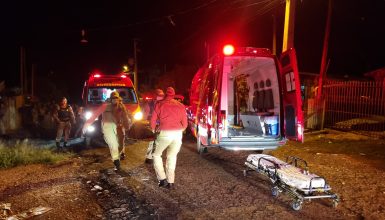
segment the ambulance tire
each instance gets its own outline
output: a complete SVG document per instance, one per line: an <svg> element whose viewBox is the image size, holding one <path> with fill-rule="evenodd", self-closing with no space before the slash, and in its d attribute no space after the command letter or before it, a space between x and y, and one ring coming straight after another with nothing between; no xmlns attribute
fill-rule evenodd
<svg viewBox="0 0 385 220"><path fill-rule="evenodd" d="M84 145L87 149L88 148L91 146L91 137L85 136L84 139Z"/></svg>
<svg viewBox="0 0 385 220"><path fill-rule="evenodd" d="M198 133L197 136L197 151L199 155L203 155L202 154L207 152L207 147L202 146L200 139L200 137Z"/></svg>

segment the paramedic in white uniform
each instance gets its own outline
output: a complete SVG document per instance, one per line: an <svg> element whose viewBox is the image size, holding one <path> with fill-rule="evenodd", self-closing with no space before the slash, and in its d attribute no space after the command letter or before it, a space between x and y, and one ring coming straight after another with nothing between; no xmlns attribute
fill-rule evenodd
<svg viewBox="0 0 385 220"><path fill-rule="evenodd" d="M129 113L122 102L118 92L115 91L110 94L110 102L112 103L107 104L106 108L102 114L102 130L104 139L108 145L113 162L115 166L115 170L120 170L120 165L119 142L119 138L118 129L121 124L127 130L129 129L131 122L129 117Z"/></svg>

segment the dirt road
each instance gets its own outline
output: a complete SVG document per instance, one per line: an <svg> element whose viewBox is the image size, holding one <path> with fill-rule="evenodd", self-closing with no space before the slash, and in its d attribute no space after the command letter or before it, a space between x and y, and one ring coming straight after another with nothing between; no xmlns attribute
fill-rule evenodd
<svg viewBox="0 0 385 220"><path fill-rule="evenodd" d="M384 140L370 140L361 136L329 131L329 134L309 134L304 145L291 142L270 153L282 159L289 155L299 156L307 161L311 171L326 178L333 189L340 197L341 201L337 209L332 208L330 200L316 200L305 203L300 211L293 211L290 206L291 200L286 194L274 199L271 194L271 182L255 172L244 178L243 173L245 159L250 152L232 152L219 149L210 149L208 153L200 157L195 150L195 144L192 139L185 140L178 158L176 173L176 189L171 191L158 187L153 167L144 163L144 156L148 143L142 140L130 145L127 150L128 157L123 163L123 172L117 174L111 171L112 165L107 147L82 151L79 156L61 165L51 166L35 165L0 171L0 201L11 202L16 212L40 205L52 207L52 211L35 219L121 219L290 219L358 219L362 218L375 219L385 219L385 172Z"/></svg>

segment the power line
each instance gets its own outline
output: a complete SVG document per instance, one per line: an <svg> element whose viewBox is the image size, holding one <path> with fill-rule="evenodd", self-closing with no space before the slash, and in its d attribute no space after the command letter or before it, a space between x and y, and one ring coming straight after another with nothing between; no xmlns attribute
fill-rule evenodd
<svg viewBox="0 0 385 220"><path fill-rule="evenodd" d="M103 27L87 28L87 31L101 31L119 29L123 29L141 25L159 22L164 20L168 20L175 27L175 23L172 19L173 17L188 14L202 9L207 8L215 3L218 3L218 0L212 0L212 1L201 4L195 7L169 14L158 17L140 21L134 22L127 24L118 26L108 27ZM241 4L246 0L235 0L229 3L231 6L221 11L222 15L223 14L229 11L237 10L242 9L253 7L262 6L262 7L256 10L254 17L261 15L268 11L269 11L277 5L277 2L284 2L284 0L256 0L256 2L250 3L246 5L241 5L237 7L233 7L239 3ZM217 5L212 7L214 8L223 7L223 5ZM228 3L228 1L224 1L222 2Z"/></svg>

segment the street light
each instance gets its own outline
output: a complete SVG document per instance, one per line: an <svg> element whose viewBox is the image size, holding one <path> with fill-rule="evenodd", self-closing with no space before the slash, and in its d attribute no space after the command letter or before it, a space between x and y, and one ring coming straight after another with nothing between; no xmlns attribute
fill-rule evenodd
<svg viewBox="0 0 385 220"><path fill-rule="evenodd" d="M81 36L82 38L80 42L83 44L89 43L88 42L88 41L85 37L85 31L83 28L81 31Z"/></svg>

